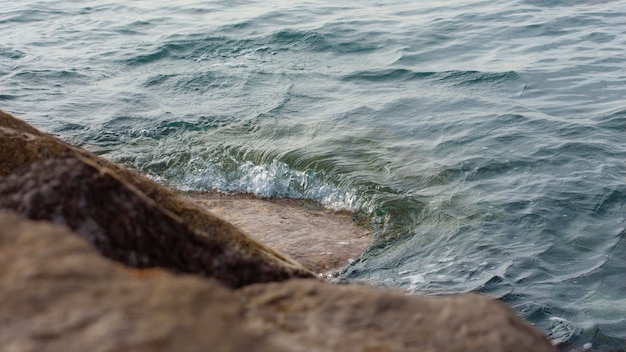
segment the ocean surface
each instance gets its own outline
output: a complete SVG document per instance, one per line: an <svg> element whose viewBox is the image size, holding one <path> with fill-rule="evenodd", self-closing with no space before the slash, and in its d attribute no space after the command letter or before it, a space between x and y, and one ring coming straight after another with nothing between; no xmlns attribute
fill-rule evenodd
<svg viewBox="0 0 626 352"><path fill-rule="evenodd" d="M307 198L333 209L347 209L371 226L374 245L340 274L343 278L405 288L417 294L444 294L478 291L498 297L549 334L553 341L573 350L591 345L590 351L623 351L626 333L626 1L595 0L427 1L217 1L26 0L0 2L0 108L54 135L146 173L157 180L185 190L217 189L227 192L249 192L263 196Z"/></svg>

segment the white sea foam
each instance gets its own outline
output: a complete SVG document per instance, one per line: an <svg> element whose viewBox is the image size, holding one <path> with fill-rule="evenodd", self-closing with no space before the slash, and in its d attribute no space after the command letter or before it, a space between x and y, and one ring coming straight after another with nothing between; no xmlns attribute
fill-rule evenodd
<svg viewBox="0 0 626 352"><path fill-rule="evenodd" d="M235 171L225 171L220 165L208 163L200 168L195 168L187 172L177 186L184 190L197 190L216 189L228 192L243 192L265 197L281 197L301 199L310 199L318 202L324 207L334 210L347 210L352 211L357 209L356 194L355 190L344 190L330 183L318 174L309 170L295 170L285 163L277 161L267 164L260 165L247 161L239 164Z"/></svg>

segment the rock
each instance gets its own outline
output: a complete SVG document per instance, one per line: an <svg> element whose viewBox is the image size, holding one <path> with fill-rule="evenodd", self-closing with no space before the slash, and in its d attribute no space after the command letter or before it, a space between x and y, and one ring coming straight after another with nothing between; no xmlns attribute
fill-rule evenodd
<svg viewBox="0 0 626 352"><path fill-rule="evenodd" d="M174 351L282 351L279 347L272 345L265 336L246 328L244 321L245 308L240 298L216 281L188 276L176 276L159 269L139 270L125 268L98 255L86 242L63 227L46 223L29 221L12 214L0 212L0 350L4 352L79 352L86 351L103 352L122 351L145 352Z"/></svg>
<svg viewBox="0 0 626 352"><path fill-rule="evenodd" d="M0 176L5 176L30 163L66 153L74 153L114 172L126 183L131 185L165 209L177 216L188 226L199 233L208 234L244 251L254 253L267 261L275 261L282 265L302 268L302 263L308 269L318 273L333 271L345 266L350 258L356 258L372 243L368 231L355 225L348 216L319 210L306 209L286 200L279 205L264 200L241 197L224 197L214 193L196 194L192 200L157 184L144 176L119 166L80 148L74 147L41 132L24 122L0 111ZM227 221L234 223L239 227L232 226Z"/></svg>
<svg viewBox="0 0 626 352"><path fill-rule="evenodd" d="M338 285L308 280L292 280L283 283L257 284L240 289L240 293L247 297L249 308L247 318L256 331L266 334L272 342L291 351L410 351L433 352L555 352L555 348L540 330L523 321L504 305L484 295L476 294L442 297L420 297L387 290L355 285Z"/></svg>
<svg viewBox="0 0 626 352"><path fill-rule="evenodd" d="M27 133L32 134L38 136L46 136L44 133L33 127L27 123L8 114L1 110L0 111L0 126L10 129Z"/></svg>
<svg viewBox="0 0 626 352"><path fill-rule="evenodd" d="M351 215L345 212L336 212L318 208L303 200L289 199L260 198L245 194L227 195L215 192L198 192L190 195L191 198L214 213L242 229L258 240L277 250L290 256L314 272L326 274L338 270L347 265L350 259L357 259L372 243L369 231L356 225L353 221Z"/></svg>
<svg viewBox="0 0 626 352"><path fill-rule="evenodd" d="M293 272L300 276L314 275L293 259L255 240L238 228L209 212L197 204L160 185L141 175L110 162L82 149L73 147L55 138L48 136L29 125L5 113L0 112L0 176L6 176L36 161L52 158L67 153L73 154L80 159L92 161L94 165L117 178L138 194L142 194L157 204L159 208L168 212L198 234L210 237L215 241L222 243L250 256L258 258L277 267L281 266L285 268L285 272Z"/></svg>
<svg viewBox="0 0 626 352"><path fill-rule="evenodd" d="M94 351L157 351L322 351L525 352L555 352L554 348L538 330L524 322L502 304L478 294L449 297L420 297L368 286L338 285L310 279L250 285L238 290L231 290L214 280L182 275L172 275L161 269L130 269L102 258L84 241L64 227L23 219L14 214L0 213L0 346L3 352Z"/></svg>
<svg viewBox="0 0 626 352"><path fill-rule="evenodd" d="M0 118L0 176L5 176L24 165L56 155L68 152L72 149L61 143L51 143L48 137L8 128L3 125L4 120Z"/></svg>
<svg viewBox="0 0 626 352"><path fill-rule="evenodd" d="M33 219L45 219L68 227L36 222L0 211L0 350L9 352L36 351L257 351L358 351L531 352L556 351L540 331L522 320L502 304L482 295L474 294L450 297L418 297L395 291L364 286L332 284L313 279L313 274L290 258L249 237L245 232L205 210L202 206L133 172L48 136L9 115L0 112L0 208L12 209ZM80 237L87 239L103 254L117 262L102 257ZM155 267L167 268L176 273L194 273L198 276L178 275Z"/></svg>
<svg viewBox="0 0 626 352"><path fill-rule="evenodd" d="M103 255L132 267L163 267L179 272L192 273L215 278L232 287L237 287L256 282L281 281L293 277L312 277L311 273L294 266L289 267L266 261L258 255L242 251L219 238L221 228L214 227L208 236L200 236L184 224L181 220L129 185L123 183L113 172L75 154L53 157L33 163L0 179L0 208L10 209L31 219L46 220L67 226L90 241Z"/></svg>

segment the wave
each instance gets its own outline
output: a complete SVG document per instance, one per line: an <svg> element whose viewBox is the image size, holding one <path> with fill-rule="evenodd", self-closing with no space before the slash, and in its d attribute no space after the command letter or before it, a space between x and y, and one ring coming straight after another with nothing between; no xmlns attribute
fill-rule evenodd
<svg viewBox="0 0 626 352"><path fill-rule="evenodd" d="M263 36L239 38L225 30L223 35L202 36L198 35L174 35L157 45L146 45L139 47L130 55L126 53L115 53L127 56L117 62L130 66L144 65L162 61L167 59L197 61L208 59L214 59L235 58L251 54L260 55L275 55L282 52L293 52L318 53L322 52L335 53L363 53L378 50L379 44L369 43L364 37L354 41L346 39L332 33L326 33L316 30L283 29Z"/></svg>
<svg viewBox="0 0 626 352"><path fill-rule="evenodd" d="M74 84L83 85L87 85L91 79L89 75L84 73L79 72L76 70L51 70L43 69L41 70L21 70L15 74L15 78L26 81L34 85L39 84L43 86L48 82L55 82L57 87L68 86Z"/></svg>
<svg viewBox="0 0 626 352"><path fill-rule="evenodd" d="M179 171L177 175L168 174L167 179L180 189L187 191L195 191L211 189L231 193L243 192L265 197L271 197L305 199L313 200L330 209L355 211L358 206L357 190L343 189L331 183L321 174L312 170L297 170L282 162L275 161L265 164L256 164L250 161L238 162L230 160L231 166L225 168L225 163L219 161L214 163L192 159L187 162L187 167ZM154 165L147 165L148 169Z"/></svg>
<svg viewBox="0 0 626 352"><path fill-rule="evenodd" d="M11 60L15 60L24 58L27 55L23 51L16 49L4 46L5 45L0 45L0 57Z"/></svg>
<svg viewBox="0 0 626 352"><path fill-rule="evenodd" d="M433 82L445 83L456 86L465 86L479 84L488 84L509 82L518 80L520 77L515 71L501 72L460 71L428 72L423 72L400 68L396 69L387 69L363 71L359 71L351 73L342 77L342 81L360 81L376 83L383 83L411 81L422 81L427 80Z"/></svg>

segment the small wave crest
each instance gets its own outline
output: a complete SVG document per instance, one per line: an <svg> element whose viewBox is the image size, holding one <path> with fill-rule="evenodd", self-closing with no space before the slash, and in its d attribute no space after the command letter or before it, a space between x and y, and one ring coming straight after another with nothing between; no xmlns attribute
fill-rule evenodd
<svg viewBox="0 0 626 352"><path fill-rule="evenodd" d="M561 344L569 341L575 337L581 334L582 330L581 328L577 327L570 321L566 319L559 317L549 317L551 324L548 330L548 336L554 344Z"/></svg>
<svg viewBox="0 0 626 352"><path fill-rule="evenodd" d="M256 164L250 161L241 162L232 170L225 169L219 165L212 162L186 169L174 182L176 186L183 190L190 191L213 189L228 192L243 192L265 197L277 197L310 199L318 202L327 208L335 210L355 210L357 206L357 198L355 190L345 190L329 182L320 174L312 170L298 170L291 168L288 164L276 160L266 164Z"/></svg>
<svg viewBox="0 0 626 352"><path fill-rule="evenodd" d="M423 72L400 68L395 69L387 69L359 71L353 72L344 76L343 81L388 82L412 81L417 80L429 80L435 82L457 86L480 84L486 84L503 83L509 81L514 81L519 79L519 75L514 71L502 72L461 71Z"/></svg>

